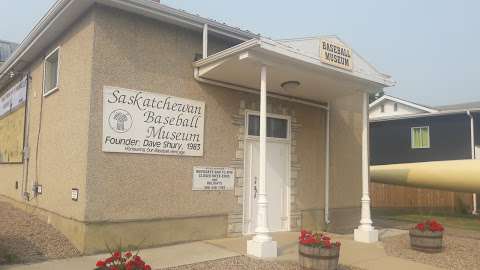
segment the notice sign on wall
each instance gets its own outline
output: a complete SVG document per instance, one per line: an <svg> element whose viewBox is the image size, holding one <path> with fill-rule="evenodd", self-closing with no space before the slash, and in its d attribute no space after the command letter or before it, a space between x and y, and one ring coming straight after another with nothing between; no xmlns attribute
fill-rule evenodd
<svg viewBox="0 0 480 270"><path fill-rule="evenodd" d="M341 44L323 39L320 43L320 58L322 62L328 64L341 68L348 70L352 70L352 53L351 49Z"/></svg>
<svg viewBox="0 0 480 270"><path fill-rule="evenodd" d="M205 190L203 191L215 190L219 191L224 190L233 190L234 186L234 175L235 173L233 168L217 167L193 167L193 190Z"/></svg>
<svg viewBox="0 0 480 270"><path fill-rule="evenodd" d="M5 115L13 111L20 106L25 103L26 99L27 85L27 77L24 77L23 79L8 90L2 95L0 97L0 118Z"/></svg>
<svg viewBox="0 0 480 270"><path fill-rule="evenodd" d="M172 96L106 86L103 93L103 127L102 150L106 152L117 152L167 155L203 156L203 144L205 109L205 102L191 100Z"/></svg>

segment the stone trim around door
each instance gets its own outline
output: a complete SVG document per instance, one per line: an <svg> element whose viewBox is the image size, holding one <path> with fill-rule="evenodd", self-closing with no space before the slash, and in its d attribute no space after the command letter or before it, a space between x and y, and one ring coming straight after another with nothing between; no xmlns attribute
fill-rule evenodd
<svg viewBox="0 0 480 270"><path fill-rule="evenodd" d="M236 146L235 157L231 162L231 167L235 168L235 180L234 195L236 200L234 210L228 215L228 237L234 237L240 236L243 234L244 204L244 151L246 131L245 122L246 124L246 111L250 110L255 111L259 111L259 102L253 102L249 104L244 100L241 99L238 112L232 115L232 123L237 129ZM296 136L301 126L297 121L294 110L282 104L270 104L267 105L267 113L290 116L291 120L291 146L290 150L291 154L290 189L290 231L298 231L301 227L301 213L298 209L296 202L296 197L297 191L296 186L299 170L301 169L296 150Z"/></svg>

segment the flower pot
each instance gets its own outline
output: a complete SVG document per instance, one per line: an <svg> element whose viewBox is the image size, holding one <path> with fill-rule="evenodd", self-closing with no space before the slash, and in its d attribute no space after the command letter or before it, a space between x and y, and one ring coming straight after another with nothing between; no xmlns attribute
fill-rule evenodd
<svg viewBox="0 0 480 270"><path fill-rule="evenodd" d="M422 231L417 229L410 229L409 236L410 234L410 242L412 249L424 252L433 253L441 252L443 245L443 231L437 231L433 232L429 230Z"/></svg>
<svg viewBox="0 0 480 270"><path fill-rule="evenodd" d="M339 257L340 250L340 246L332 245L332 248L315 247L299 244L299 262L300 266L304 269L327 270L333 270L337 269Z"/></svg>

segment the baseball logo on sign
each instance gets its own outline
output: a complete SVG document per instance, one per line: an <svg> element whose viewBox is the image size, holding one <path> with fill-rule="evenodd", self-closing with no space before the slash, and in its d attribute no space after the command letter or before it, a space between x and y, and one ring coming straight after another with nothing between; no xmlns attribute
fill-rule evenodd
<svg viewBox="0 0 480 270"><path fill-rule="evenodd" d="M128 111L120 109L119 109L112 111L109 117L109 122L110 128L114 131L118 133L124 133L128 131L132 127L132 123L133 123L131 114Z"/></svg>

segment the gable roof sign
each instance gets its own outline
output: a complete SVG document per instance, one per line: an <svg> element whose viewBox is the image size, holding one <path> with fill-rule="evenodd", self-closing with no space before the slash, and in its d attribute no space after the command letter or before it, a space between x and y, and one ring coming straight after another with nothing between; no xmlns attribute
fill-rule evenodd
<svg viewBox="0 0 480 270"><path fill-rule="evenodd" d="M322 60L322 63L331 66L340 71L340 70L350 72L366 78L374 78L386 82L390 87L395 85L397 83L390 76L379 72L376 68L344 41L339 37L335 35L323 35L319 36L298 38L276 40L279 42L288 46L295 48L303 54ZM327 55L329 51L323 49L325 43L325 47L334 52Z"/></svg>
<svg viewBox="0 0 480 270"><path fill-rule="evenodd" d="M438 110L422 105L418 104L402 99L388 95L383 95L383 96L379 98L373 102L369 105L369 108L373 108L374 106L378 105L386 100L388 100L405 105L406 106L415 108L423 111L429 113L433 113L438 112Z"/></svg>
<svg viewBox="0 0 480 270"><path fill-rule="evenodd" d="M71 25L95 3L117 8L139 15L174 24L187 28L202 31L204 25L208 24L210 33L221 36L227 37L241 41L245 41L259 36L259 35L212 20L204 18L148 0L57 0L48 11L35 26L4 64L0 68L0 89L10 80L9 72L22 70L38 56L43 50Z"/></svg>

